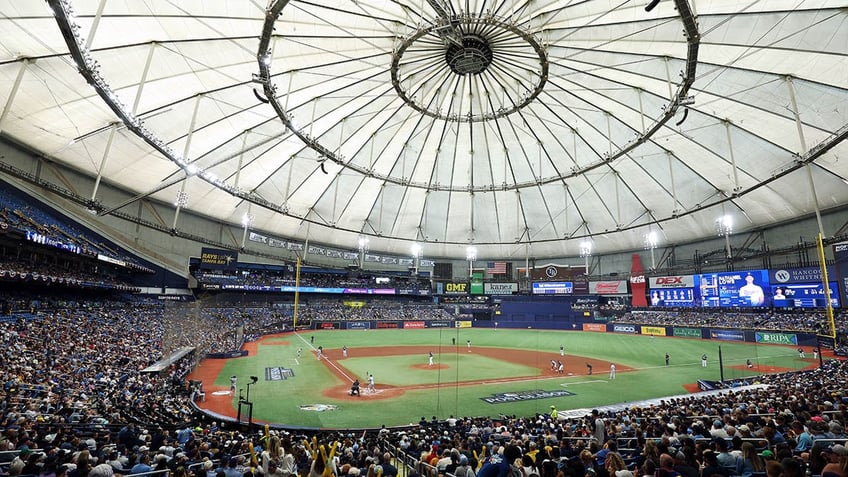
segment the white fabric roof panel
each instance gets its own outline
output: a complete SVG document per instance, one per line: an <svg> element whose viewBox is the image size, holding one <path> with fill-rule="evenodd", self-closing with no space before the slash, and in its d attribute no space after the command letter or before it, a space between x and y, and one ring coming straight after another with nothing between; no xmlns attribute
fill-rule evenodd
<svg viewBox="0 0 848 477"><path fill-rule="evenodd" d="M642 138L663 116L681 87L689 53L681 16L673 0L663 0L651 13L643 10L648 1L534 2L336 0L286 3L274 24L268 70L277 103L294 125L290 131L266 98L258 57L266 9L278 2L66 0L0 2L0 93L9 112L0 125L2 132L86 174L97 175L114 122L119 124L103 166L106 179L132 192L173 203L186 175L179 161L193 164L185 188L188 208L238 225L248 210L259 232L355 250L358 235L369 235L371 250L406 255L412 242L424 243L424 256L464 258L466 245L477 245L479 258L523 258L528 241L535 257L577 254L579 241L592 240L597 252L640 248L649 229L660 230L665 241L681 241L715 235L715 219L726 212L734 217L737 229L767 225L815 210L805 168L794 167L799 157L809 158L820 207L848 204L845 131L848 126L848 26L845 1L772 0L763 2L689 0L700 35L695 77L688 92L696 103L680 107L652 136ZM137 115L150 135L171 147L167 158L129 128L78 71L71 52L79 47L97 62L96 72L130 113L138 95ZM51 7L68 10L80 36L63 35L64 14L54 18ZM246 193L272 206L245 202ZM16 87L24 56L30 59Z"/></svg>

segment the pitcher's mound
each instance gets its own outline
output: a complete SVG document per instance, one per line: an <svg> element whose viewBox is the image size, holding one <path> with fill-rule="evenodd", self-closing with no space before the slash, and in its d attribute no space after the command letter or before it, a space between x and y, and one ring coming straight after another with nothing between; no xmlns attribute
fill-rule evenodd
<svg viewBox="0 0 848 477"><path fill-rule="evenodd" d="M427 370L441 370L448 369L448 365L438 364L432 364L434 365L430 366L427 364L417 364L410 366L414 369Z"/></svg>

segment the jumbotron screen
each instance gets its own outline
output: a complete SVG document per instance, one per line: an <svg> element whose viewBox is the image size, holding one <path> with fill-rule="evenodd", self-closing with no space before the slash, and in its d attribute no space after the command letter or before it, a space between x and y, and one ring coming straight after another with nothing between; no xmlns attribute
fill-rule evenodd
<svg viewBox="0 0 848 477"><path fill-rule="evenodd" d="M723 272L697 275L696 278L702 306L707 307L754 307L767 306L771 303L768 270L751 270L738 272Z"/></svg>

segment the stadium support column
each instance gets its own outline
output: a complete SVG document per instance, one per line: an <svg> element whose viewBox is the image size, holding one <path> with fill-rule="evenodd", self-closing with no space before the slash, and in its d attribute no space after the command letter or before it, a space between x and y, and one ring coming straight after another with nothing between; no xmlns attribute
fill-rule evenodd
<svg viewBox="0 0 848 477"><path fill-rule="evenodd" d="M723 382L724 380L724 371L723 360L722 349L720 345L719 344L718 349L719 366L720 372L720 381Z"/></svg>

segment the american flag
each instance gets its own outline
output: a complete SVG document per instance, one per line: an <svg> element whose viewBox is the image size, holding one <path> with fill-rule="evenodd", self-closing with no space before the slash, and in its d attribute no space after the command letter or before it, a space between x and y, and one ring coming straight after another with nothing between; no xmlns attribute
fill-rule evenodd
<svg viewBox="0 0 848 477"><path fill-rule="evenodd" d="M490 274L507 274L506 266L506 262L502 261L498 261L496 262L487 262L486 272Z"/></svg>

